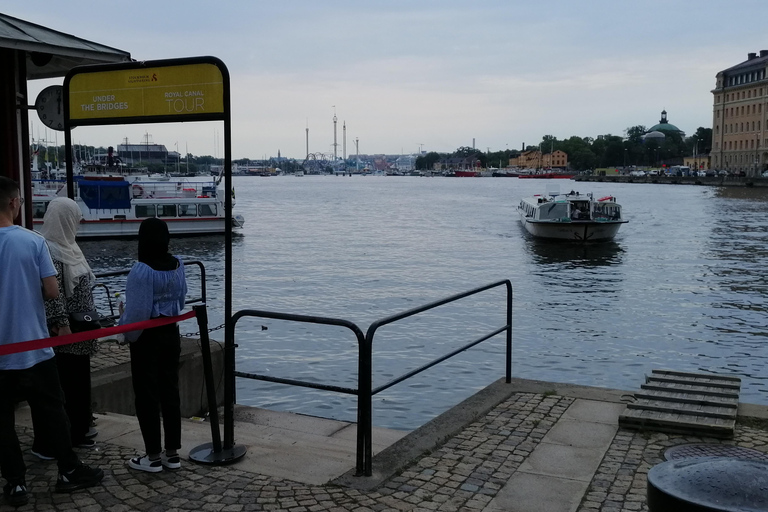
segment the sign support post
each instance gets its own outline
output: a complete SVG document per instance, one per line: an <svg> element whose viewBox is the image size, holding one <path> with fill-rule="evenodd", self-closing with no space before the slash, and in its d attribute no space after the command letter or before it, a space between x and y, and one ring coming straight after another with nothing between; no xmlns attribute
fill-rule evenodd
<svg viewBox="0 0 768 512"><path fill-rule="evenodd" d="M224 421L224 443L206 443L190 450L190 459L201 464L220 465L236 462L246 454L246 447L234 444L235 354L234 329L232 322L232 253L231 106L229 72L223 62L215 57L186 58L75 67L66 75L64 83L64 124L66 152L67 196L74 199L73 165L71 131L75 127L126 124L204 121L223 121L225 152L224 166L225 188L225 276ZM210 415L218 414L214 403Z"/></svg>

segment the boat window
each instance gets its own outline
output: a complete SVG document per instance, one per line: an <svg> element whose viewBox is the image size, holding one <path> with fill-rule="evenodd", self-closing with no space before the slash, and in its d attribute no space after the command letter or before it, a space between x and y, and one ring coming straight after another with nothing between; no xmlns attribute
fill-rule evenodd
<svg viewBox="0 0 768 512"><path fill-rule="evenodd" d="M568 218L569 215L568 210L568 202L555 202L539 206L539 219L542 220L558 219L563 218Z"/></svg>
<svg viewBox="0 0 768 512"><path fill-rule="evenodd" d="M178 217L195 217L197 214L197 209L195 204L178 204Z"/></svg>
<svg viewBox="0 0 768 512"><path fill-rule="evenodd" d="M217 213L217 209L215 204L199 204L198 207L198 212L199 216L215 216Z"/></svg>
<svg viewBox="0 0 768 512"><path fill-rule="evenodd" d="M157 217L176 217L177 208L175 204L169 205L166 204L162 205L157 205Z"/></svg>
<svg viewBox="0 0 768 512"><path fill-rule="evenodd" d="M33 201L32 206L32 210L33 218L38 219L42 219L47 209L48 202L42 201Z"/></svg>
<svg viewBox="0 0 768 512"><path fill-rule="evenodd" d="M135 209L136 211L136 217L139 218L155 217L155 211L156 213L155 205L136 205Z"/></svg>
<svg viewBox="0 0 768 512"><path fill-rule="evenodd" d="M594 218L598 220L619 220L621 216L620 206L614 203L599 203L594 205Z"/></svg>

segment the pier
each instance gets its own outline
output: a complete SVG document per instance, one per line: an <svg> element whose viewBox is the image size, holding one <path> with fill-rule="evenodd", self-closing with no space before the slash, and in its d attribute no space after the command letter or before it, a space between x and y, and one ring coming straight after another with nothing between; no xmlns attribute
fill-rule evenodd
<svg viewBox="0 0 768 512"><path fill-rule="evenodd" d="M619 175L578 175L571 178L578 182L634 183L657 184L684 185L697 185L727 187L745 187L768 188L768 178L756 177L718 176L708 177L686 176L641 176Z"/></svg>
<svg viewBox="0 0 768 512"><path fill-rule="evenodd" d="M235 437L250 450L241 462L228 466L202 466L183 459L182 469L152 474L129 470L125 461L143 448L135 417L109 413L96 414L99 432L96 449L77 449L84 462L104 468L106 476L101 485L71 494L52 494L56 471L55 462L39 460L29 452L33 432L26 407L18 410L17 430L25 455L30 504L18 510L158 511L172 510L239 511L288 510L297 512L386 511L468 511L499 512L513 509L520 512L555 511L646 511L647 472L664 460L664 453L672 447L698 443L744 447L768 455L768 407L740 403L734 438L729 440L619 428L618 418L632 392L518 379L508 384L501 379L413 432L374 429L374 471L372 477L355 477L354 437L349 423L238 406ZM184 420L182 454L211 434L208 424L194 420ZM2 504L1 511L14 510Z"/></svg>

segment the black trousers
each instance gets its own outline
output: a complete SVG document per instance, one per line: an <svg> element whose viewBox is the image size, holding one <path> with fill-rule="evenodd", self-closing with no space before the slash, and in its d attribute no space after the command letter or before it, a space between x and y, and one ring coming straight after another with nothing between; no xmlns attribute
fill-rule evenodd
<svg viewBox="0 0 768 512"><path fill-rule="evenodd" d="M15 409L17 396L24 396L33 413L41 420L36 427L37 433L49 441L60 471L64 472L72 469L80 462L71 445L69 422L64 407L64 398L54 357L28 369L18 370L0 370L0 470L4 478L11 484L21 483L25 479L26 469L21 449L15 428Z"/></svg>
<svg viewBox="0 0 768 512"><path fill-rule="evenodd" d="M179 387L178 383L180 350L180 338L178 325L170 325L144 330L137 340L130 344L132 378L135 397L136 414L145 445L146 454L157 454L162 451L161 426L161 412L162 414L162 429L165 436L165 450L178 450L181 446L181 420Z"/></svg>
<svg viewBox="0 0 768 512"><path fill-rule="evenodd" d="M91 418L91 381L90 356L58 352L56 356L59 375L65 398L65 407L70 423L72 445L77 445L84 441L90 428Z"/></svg>

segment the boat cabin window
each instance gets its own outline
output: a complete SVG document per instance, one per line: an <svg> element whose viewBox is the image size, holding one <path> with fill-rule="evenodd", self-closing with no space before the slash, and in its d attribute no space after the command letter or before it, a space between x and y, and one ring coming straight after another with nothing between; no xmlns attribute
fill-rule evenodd
<svg viewBox="0 0 768 512"><path fill-rule="evenodd" d="M539 220L549 220L567 218L569 214L568 209L568 202L554 202L547 204L539 205Z"/></svg>
<svg viewBox="0 0 768 512"><path fill-rule="evenodd" d="M157 205L157 217L176 217L177 208L175 204L170 205L166 204Z"/></svg>
<svg viewBox="0 0 768 512"><path fill-rule="evenodd" d="M216 205L212 204L199 204L198 207L198 212L199 216L216 216L217 212Z"/></svg>
<svg viewBox="0 0 768 512"><path fill-rule="evenodd" d="M195 217L197 214L197 207L193 204L178 204L178 217Z"/></svg>
<svg viewBox="0 0 768 512"><path fill-rule="evenodd" d="M597 203L594 208L594 215L595 219L612 220L620 220L621 216L621 207L614 203Z"/></svg>
<svg viewBox="0 0 768 512"><path fill-rule="evenodd" d="M38 219L42 219L47 209L49 202L45 201L33 201L32 206L32 210L33 218Z"/></svg>
<svg viewBox="0 0 768 512"><path fill-rule="evenodd" d="M155 205L136 205L135 208L137 218L141 218L156 217L156 210Z"/></svg>

